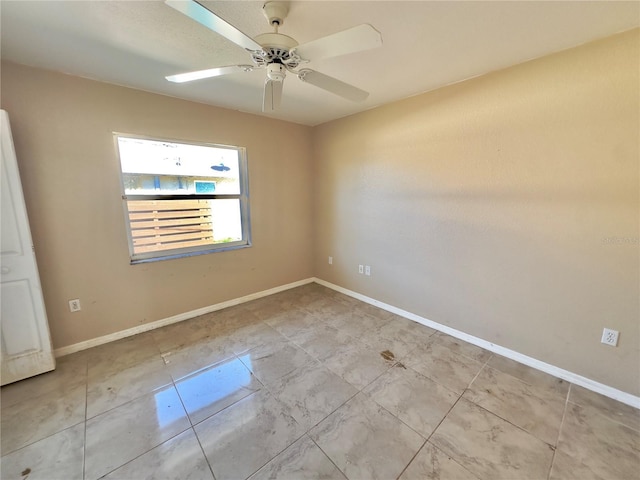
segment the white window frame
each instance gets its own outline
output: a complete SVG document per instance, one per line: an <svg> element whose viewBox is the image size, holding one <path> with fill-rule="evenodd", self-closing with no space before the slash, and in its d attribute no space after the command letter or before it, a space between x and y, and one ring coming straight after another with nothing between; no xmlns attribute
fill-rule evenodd
<svg viewBox="0 0 640 480"><path fill-rule="evenodd" d="M113 135L118 161L118 168L120 179L122 201L129 247L130 264L135 264L180 258L238 249L252 246L251 239L249 196L248 164L245 147L224 145L212 143L171 139L124 133L114 131ZM125 186L118 142L120 137L145 140L234 150L238 152L240 194L215 194L165 195L139 195L125 194ZM131 200L195 200L197 199L209 200L224 199L238 199L240 204L242 239L238 241L164 250L155 252L135 253L132 230L127 202Z"/></svg>

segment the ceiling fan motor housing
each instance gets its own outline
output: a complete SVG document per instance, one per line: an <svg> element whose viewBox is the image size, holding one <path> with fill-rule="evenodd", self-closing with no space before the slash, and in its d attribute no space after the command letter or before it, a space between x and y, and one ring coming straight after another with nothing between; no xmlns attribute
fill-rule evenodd
<svg viewBox="0 0 640 480"><path fill-rule="evenodd" d="M294 69L300 62L299 57L290 54L291 50L298 45L297 41L289 36L278 33L264 33L255 37L255 41L263 47L262 51L252 53L252 57L255 64L259 66L263 66L273 63L278 63L286 65Z"/></svg>

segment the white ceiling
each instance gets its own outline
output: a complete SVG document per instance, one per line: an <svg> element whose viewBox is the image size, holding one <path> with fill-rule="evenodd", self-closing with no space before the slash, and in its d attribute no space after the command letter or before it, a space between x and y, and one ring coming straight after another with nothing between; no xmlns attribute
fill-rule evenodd
<svg viewBox="0 0 640 480"><path fill-rule="evenodd" d="M411 1L292 1L287 19L279 31L303 43L363 23L372 24L383 35L383 48L312 62L309 67L371 92L364 104L353 103L301 82L291 74L286 78L281 109L267 116L308 125L315 125L565 49L640 26L640 3L608 1L459 2ZM158 1L2 1L0 5L2 59L228 108L264 115L261 111L264 69L181 84L173 84L163 79L167 75L219 66L251 63L249 56L243 49ZM271 30L261 11L262 1L202 1L204 5L251 37Z"/></svg>

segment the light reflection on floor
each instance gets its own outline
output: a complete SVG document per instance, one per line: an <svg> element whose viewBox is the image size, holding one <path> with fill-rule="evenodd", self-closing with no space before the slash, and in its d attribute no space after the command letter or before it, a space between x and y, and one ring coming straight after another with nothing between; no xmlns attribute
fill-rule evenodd
<svg viewBox="0 0 640 480"><path fill-rule="evenodd" d="M179 399L177 399L174 388L167 388L157 392L154 394L156 405L156 414L158 422L158 426L161 428L165 428L175 421L185 417L184 414L184 410L180 404L175 402Z"/></svg>
<svg viewBox="0 0 640 480"><path fill-rule="evenodd" d="M225 398L232 396L241 390L249 388L252 383L252 375L247 366L251 367L250 355L244 355L201 370L176 382L176 386L186 408L190 415L218 403L223 403ZM158 392L156 396L156 402L158 406L158 419L161 425L176 419L165 409L161 408L162 392Z"/></svg>

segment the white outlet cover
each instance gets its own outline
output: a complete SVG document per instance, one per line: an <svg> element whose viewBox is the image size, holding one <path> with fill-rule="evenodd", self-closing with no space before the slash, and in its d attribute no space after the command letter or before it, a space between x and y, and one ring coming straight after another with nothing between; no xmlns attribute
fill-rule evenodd
<svg viewBox="0 0 640 480"><path fill-rule="evenodd" d="M364 267L363 265L359 265L359 272L360 274L364 273Z"/></svg>
<svg viewBox="0 0 640 480"><path fill-rule="evenodd" d="M365 265L365 275L370 276L371 274L371 267L367 265L366 267Z"/></svg>
<svg viewBox="0 0 640 480"><path fill-rule="evenodd" d="M612 329L604 328L601 340L601 343L612 346L617 346L619 333L618 331Z"/></svg>
<svg viewBox="0 0 640 480"><path fill-rule="evenodd" d="M81 306L80 301L79 299L72 299L74 300L69 300L69 306L70 312L76 312L81 310Z"/></svg>
<svg viewBox="0 0 640 480"><path fill-rule="evenodd" d="M333 262L333 258L334 257L330 256L328 258L328 264L330 264L330 266Z"/></svg>

